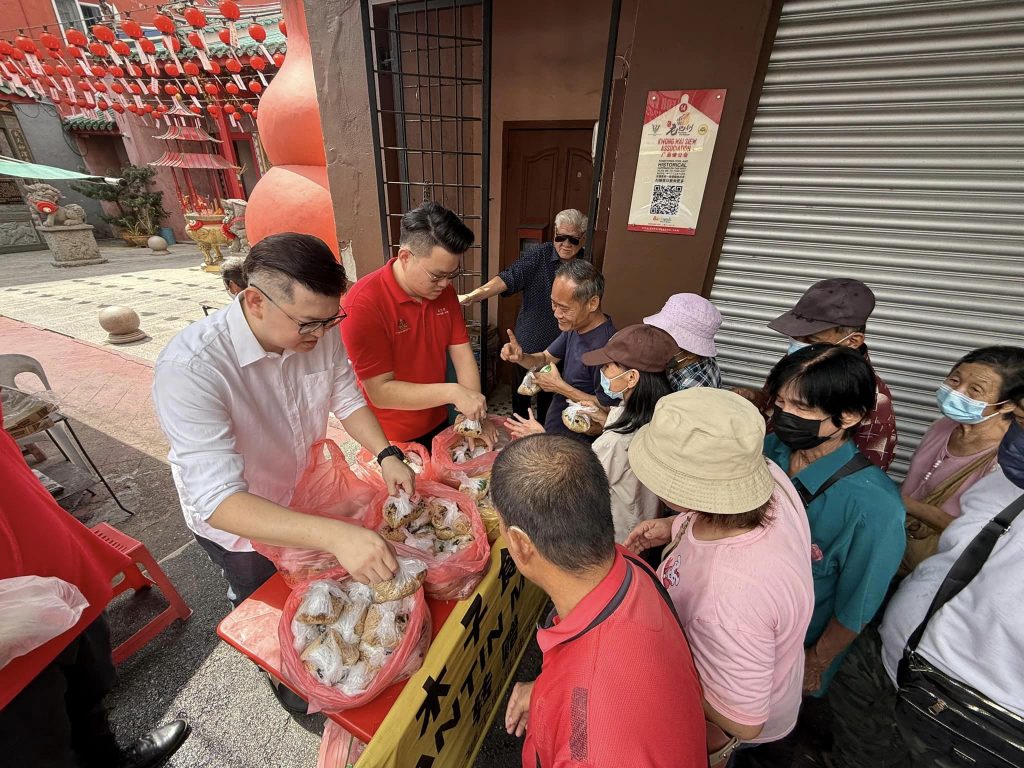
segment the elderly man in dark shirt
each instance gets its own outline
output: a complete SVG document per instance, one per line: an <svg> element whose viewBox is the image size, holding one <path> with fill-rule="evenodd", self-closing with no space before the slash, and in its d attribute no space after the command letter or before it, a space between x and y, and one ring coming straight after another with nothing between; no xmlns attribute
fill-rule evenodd
<svg viewBox="0 0 1024 768"><path fill-rule="evenodd" d="M560 330L551 308L551 293L556 271L561 263L584 256L583 243L587 226L587 217L577 209L567 209L555 215L553 240L530 249L486 284L458 298L465 305L499 295L506 298L520 292L524 295L522 305L516 321L515 336L525 349L545 350L558 337ZM532 396L522 395L513 390L512 403L514 413L526 417ZM543 390L537 394L537 417L542 423L552 400L552 394ZM527 370L519 368L519 379Z"/></svg>

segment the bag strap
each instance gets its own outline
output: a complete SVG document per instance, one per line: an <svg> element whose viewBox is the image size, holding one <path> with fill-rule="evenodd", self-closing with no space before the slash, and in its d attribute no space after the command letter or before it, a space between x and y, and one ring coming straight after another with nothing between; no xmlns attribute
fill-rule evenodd
<svg viewBox="0 0 1024 768"><path fill-rule="evenodd" d="M940 507L953 496L972 475L986 468L990 469L996 460L998 449L996 448L975 459L967 465L951 475L931 492L921 500L924 504Z"/></svg>
<svg viewBox="0 0 1024 768"><path fill-rule="evenodd" d="M1024 508L1024 493L1005 508L995 517L990 520L961 553L952 566L940 586L924 618L908 640L906 648L911 653L915 651L932 617L948 602L967 586L980 571L1000 537L1008 530L1015 519Z"/></svg>
<svg viewBox="0 0 1024 768"><path fill-rule="evenodd" d="M872 466L871 461L858 450L851 459L839 468L812 494L798 478L792 478L792 483L796 488L805 507L809 506L814 500L820 496L833 485L840 480L855 473Z"/></svg>

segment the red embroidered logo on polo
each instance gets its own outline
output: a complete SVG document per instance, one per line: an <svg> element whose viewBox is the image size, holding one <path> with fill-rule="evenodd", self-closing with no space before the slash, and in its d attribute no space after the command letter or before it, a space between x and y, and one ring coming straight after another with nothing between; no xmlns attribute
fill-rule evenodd
<svg viewBox="0 0 1024 768"><path fill-rule="evenodd" d="M410 327L407 322L404 318L400 318L397 323L397 333L402 333L408 331Z"/></svg>

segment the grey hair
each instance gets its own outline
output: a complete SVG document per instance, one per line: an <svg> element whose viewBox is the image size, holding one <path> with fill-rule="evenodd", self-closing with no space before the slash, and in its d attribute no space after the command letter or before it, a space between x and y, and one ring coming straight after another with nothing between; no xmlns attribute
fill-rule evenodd
<svg viewBox="0 0 1024 768"><path fill-rule="evenodd" d="M574 300L584 303L595 297L602 300L605 289L605 279L602 273L588 261L579 258L561 262L556 271L556 279L560 277L568 280L574 284L573 296Z"/></svg>
<svg viewBox="0 0 1024 768"><path fill-rule="evenodd" d="M241 288L247 288L247 282L244 273L244 257L236 256L223 260L221 267L221 277L226 286L229 281L233 282Z"/></svg>
<svg viewBox="0 0 1024 768"><path fill-rule="evenodd" d="M589 218L580 211L576 209L566 209L556 214L554 221L556 229L560 229L565 233L565 229L582 235L586 233Z"/></svg>

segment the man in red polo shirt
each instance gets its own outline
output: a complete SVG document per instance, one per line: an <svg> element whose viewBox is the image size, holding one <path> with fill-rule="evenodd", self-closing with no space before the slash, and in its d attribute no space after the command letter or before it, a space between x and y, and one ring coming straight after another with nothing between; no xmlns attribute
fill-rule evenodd
<svg viewBox="0 0 1024 768"><path fill-rule="evenodd" d="M355 282L344 301L348 317L342 328L343 340L360 383L387 437L394 442L416 441L428 447L433 437L446 426L449 403L468 419L484 420L487 402L481 393L480 378L453 281L460 273L461 258L473 243L474 234L455 214L433 201L406 213L402 218L399 253L383 267ZM447 360L450 355L458 383L446 383ZM493 445L494 430L483 420L485 443Z"/></svg>
<svg viewBox="0 0 1024 768"><path fill-rule="evenodd" d="M499 454L492 471L491 493L511 555L522 574L548 593L555 607L538 631L537 639L544 656L541 674L533 683L517 683L506 710L506 728L511 735L526 732L522 768L586 766L590 768L707 768L701 690L689 649L668 597L653 574L642 561L614 543L608 481L596 456L587 444L563 436L535 435L516 440Z"/></svg>
<svg viewBox="0 0 1024 768"><path fill-rule="evenodd" d="M117 745L102 702L116 681L108 631L102 612L112 597L111 578L130 564L128 558L99 539L55 502L26 464L14 440L0 428L0 581L28 576L55 577L77 587L89 603L75 625L32 651L15 657L0 669L0 740L4 765L62 768L141 768L163 764L186 740L190 729L184 720L174 720L144 735L126 750ZM14 642L8 626L0 635L0 656L5 642Z"/></svg>

